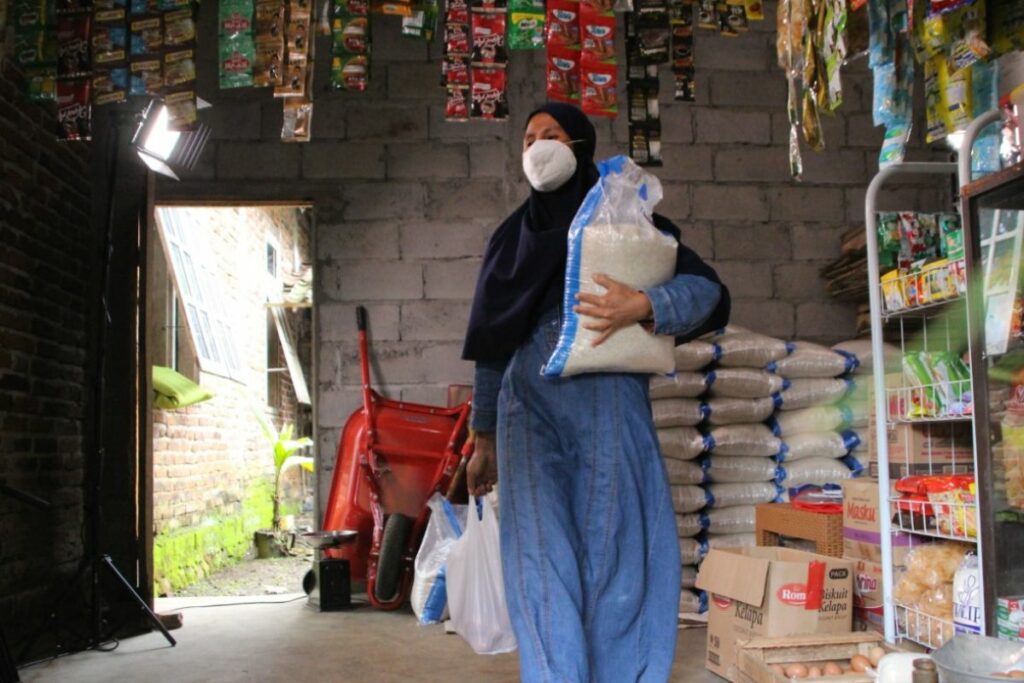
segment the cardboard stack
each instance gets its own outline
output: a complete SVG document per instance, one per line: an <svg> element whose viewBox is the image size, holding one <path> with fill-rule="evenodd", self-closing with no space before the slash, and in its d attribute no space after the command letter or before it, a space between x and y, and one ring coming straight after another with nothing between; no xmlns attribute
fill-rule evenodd
<svg viewBox="0 0 1024 683"><path fill-rule="evenodd" d="M867 462L865 439L856 430L867 426L866 396L847 374L860 365L856 353L803 342L787 342L737 328L728 328L722 332L676 347L676 376L651 378L652 411L672 489L683 560L683 595L680 612L706 611L709 599L695 584L698 566L710 550L755 546L756 505L785 499L786 488L806 484L838 483L856 475Z"/></svg>

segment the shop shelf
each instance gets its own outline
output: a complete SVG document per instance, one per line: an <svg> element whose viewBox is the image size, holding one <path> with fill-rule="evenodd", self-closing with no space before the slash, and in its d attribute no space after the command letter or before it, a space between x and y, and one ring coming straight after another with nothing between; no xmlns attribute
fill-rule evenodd
<svg viewBox="0 0 1024 683"><path fill-rule="evenodd" d="M972 543L977 543L978 513L976 504L967 502L935 502L908 500L897 496L890 498L890 504L893 510L893 528L909 533L933 538Z"/></svg>
<svg viewBox="0 0 1024 683"><path fill-rule="evenodd" d="M919 273L910 273L898 277L892 281L879 284L882 306L881 316L884 321L898 318L924 316L940 312L936 310L957 302L964 300L963 289L957 285L960 291L955 295L900 308L892 309L888 308L885 292L886 288L898 286L902 292L914 291L918 290ZM954 282L961 278L964 271L964 261L960 259L949 264L951 272L960 274L948 278Z"/></svg>
<svg viewBox="0 0 1024 683"><path fill-rule="evenodd" d="M896 629L897 638L912 641L930 649L937 649L954 636L954 625L951 619L942 619L926 613L914 607L895 603Z"/></svg>
<svg viewBox="0 0 1024 683"><path fill-rule="evenodd" d="M919 423L929 422L968 421L972 419L973 403L955 400L957 396L972 396L971 379L963 379L918 386L910 386L886 388L887 404L887 418L890 423ZM920 416L914 412L924 412Z"/></svg>

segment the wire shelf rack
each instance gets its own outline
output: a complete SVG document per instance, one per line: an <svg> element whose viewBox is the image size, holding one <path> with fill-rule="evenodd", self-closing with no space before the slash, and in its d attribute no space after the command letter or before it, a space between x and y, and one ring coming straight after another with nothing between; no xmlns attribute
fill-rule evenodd
<svg viewBox="0 0 1024 683"><path fill-rule="evenodd" d="M895 603L896 629L897 638L910 640L930 649L937 649L954 636L954 625L951 619L941 619L912 606Z"/></svg>
<svg viewBox="0 0 1024 683"><path fill-rule="evenodd" d="M899 497L892 497L889 502L893 510L893 527L905 532L942 539L973 543L977 541L978 515L976 502L934 500L928 501L910 500Z"/></svg>
<svg viewBox="0 0 1024 683"><path fill-rule="evenodd" d="M887 415L889 423L920 423L942 421L971 420L973 415L973 404L971 380L967 379L952 380L916 386L906 386L886 388L887 404Z"/></svg>
<svg viewBox="0 0 1024 683"><path fill-rule="evenodd" d="M936 309L963 300L966 293L965 264L962 258L943 265L931 265L920 271L902 274L887 280L879 284L882 307L882 318L886 320L899 317L912 317L931 314Z"/></svg>

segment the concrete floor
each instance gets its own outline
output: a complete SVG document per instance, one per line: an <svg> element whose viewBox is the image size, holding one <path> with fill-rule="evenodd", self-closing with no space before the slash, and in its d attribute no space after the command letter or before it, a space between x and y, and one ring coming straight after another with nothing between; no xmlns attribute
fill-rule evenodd
<svg viewBox="0 0 1024 683"><path fill-rule="evenodd" d="M458 636L445 634L442 626L419 627L410 612L386 613L363 607L345 613L318 613L305 606L305 599L284 603L199 608L187 606L245 600L228 598L189 598L159 601L159 612L184 607L184 627L172 632L179 644L172 649L157 632L122 641L114 653L86 652L21 671L24 683L72 682L81 683L120 681L125 682L226 683L287 681L294 683L337 681L356 683L409 683L413 681L479 681L483 683L513 683L519 679L516 654L487 657L475 655ZM688 683L709 683L722 681L702 668L706 631L699 628L680 631L673 681ZM272 596L271 600L285 600L290 596Z"/></svg>

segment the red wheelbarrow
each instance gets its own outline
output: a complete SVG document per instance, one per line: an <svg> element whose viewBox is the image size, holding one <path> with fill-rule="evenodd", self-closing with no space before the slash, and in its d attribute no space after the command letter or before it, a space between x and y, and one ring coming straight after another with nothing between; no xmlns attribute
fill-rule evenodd
<svg viewBox="0 0 1024 683"><path fill-rule="evenodd" d="M374 607L387 610L399 608L410 595L414 561L429 515L427 500L436 491L453 498L473 446L468 437L469 397L456 406L440 407L389 400L370 387L366 310L361 305L356 309L362 382L363 406L349 417L341 435L330 494L324 511L324 531L354 530L359 533L354 542L324 551L326 556L349 560L352 581L365 581L369 601Z"/></svg>

